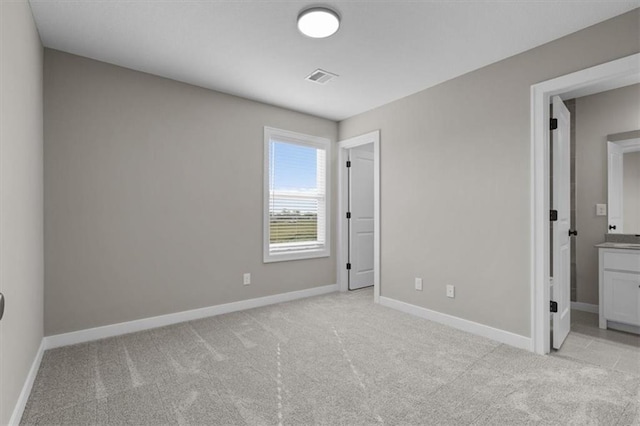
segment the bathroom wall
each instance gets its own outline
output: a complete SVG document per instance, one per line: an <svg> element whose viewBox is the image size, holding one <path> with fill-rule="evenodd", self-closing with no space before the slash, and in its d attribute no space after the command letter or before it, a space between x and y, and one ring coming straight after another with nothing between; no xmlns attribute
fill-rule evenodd
<svg viewBox="0 0 640 426"><path fill-rule="evenodd" d="M577 283L577 302L598 305L598 257L595 245L604 241L608 228L607 216L596 216L596 203L607 204L607 135L640 129L640 85L629 86L576 99L576 227L579 233L576 239Z"/></svg>

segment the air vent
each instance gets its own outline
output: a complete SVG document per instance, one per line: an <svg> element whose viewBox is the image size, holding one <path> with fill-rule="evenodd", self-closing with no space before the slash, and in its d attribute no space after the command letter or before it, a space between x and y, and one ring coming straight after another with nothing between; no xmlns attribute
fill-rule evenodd
<svg viewBox="0 0 640 426"><path fill-rule="evenodd" d="M312 73L305 78L307 80L319 84L325 84L329 81L338 76L338 75L319 69L318 69Z"/></svg>

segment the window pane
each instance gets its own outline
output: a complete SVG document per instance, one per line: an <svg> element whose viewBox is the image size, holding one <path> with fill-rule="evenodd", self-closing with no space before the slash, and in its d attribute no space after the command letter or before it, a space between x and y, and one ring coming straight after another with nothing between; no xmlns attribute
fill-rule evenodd
<svg viewBox="0 0 640 426"><path fill-rule="evenodd" d="M324 204L325 190L324 179L325 161L324 150L295 144L277 141L270 141L270 162L269 185L270 189L269 208L269 240L272 250L279 250L312 248L322 245L325 235L319 235L318 229L324 230L324 224L318 222L324 220ZM296 244L292 247L288 247L285 243L301 243L303 242L311 243L303 246Z"/></svg>
<svg viewBox="0 0 640 426"><path fill-rule="evenodd" d="M270 188L280 191L288 190L301 191L317 190L317 155L318 149L284 142L271 142L271 175Z"/></svg>
<svg viewBox="0 0 640 426"><path fill-rule="evenodd" d="M328 192L329 169L328 156L331 147L329 139L283 130L265 127L265 197L263 259L265 263L292 260L326 257L330 255L329 244L330 240L329 229L330 218L328 214L329 205Z"/></svg>

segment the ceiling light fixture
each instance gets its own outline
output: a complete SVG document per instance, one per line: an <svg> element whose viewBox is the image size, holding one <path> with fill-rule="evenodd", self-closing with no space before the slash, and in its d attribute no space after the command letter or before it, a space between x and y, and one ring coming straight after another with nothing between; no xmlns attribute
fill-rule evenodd
<svg viewBox="0 0 640 426"><path fill-rule="evenodd" d="M340 26L340 17L336 12L328 8L322 7L312 7L301 12L298 17L298 28L302 34L312 38L326 38L336 33Z"/></svg>

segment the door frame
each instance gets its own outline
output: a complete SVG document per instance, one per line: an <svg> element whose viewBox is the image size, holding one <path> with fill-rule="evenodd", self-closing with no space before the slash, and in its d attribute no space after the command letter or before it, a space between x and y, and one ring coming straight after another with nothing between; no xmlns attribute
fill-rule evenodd
<svg viewBox="0 0 640 426"><path fill-rule="evenodd" d="M348 244L348 226L346 215L348 204L348 182L345 165L349 149L373 143L374 161L374 274L374 302L379 304L380 292L380 131L378 130L338 142L338 216L336 222L338 226L338 250L337 281L341 292L347 291L348 281L348 274L346 268L347 259L349 249Z"/></svg>
<svg viewBox="0 0 640 426"><path fill-rule="evenodd" d="M532 214L530 226L531 252L531 323L532 351L541 354L546 354L550 352L550 260L549 214L550 172L549 122L550 118L549 104L552 96L559 95L565 99L593 94L638 82L637 77L640 73L640 53L639 53L539 83L531 86L531 183L531 201Z"/></svg>

